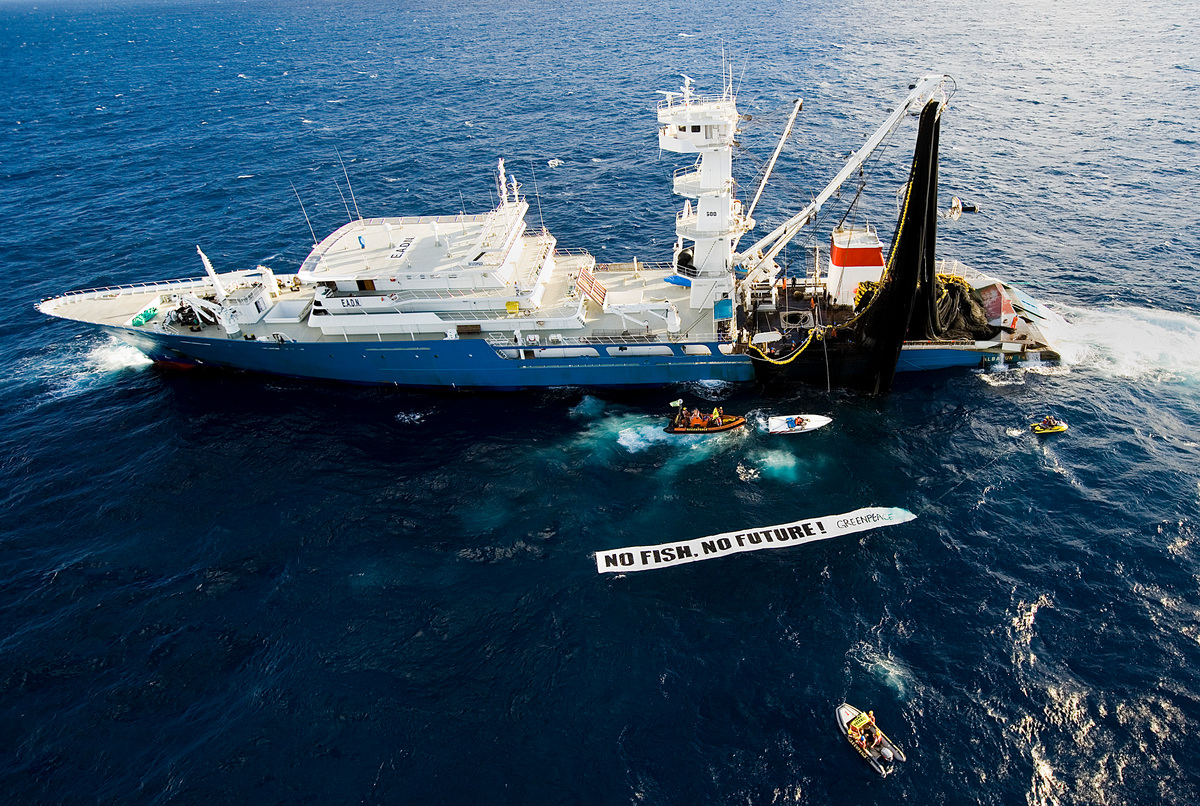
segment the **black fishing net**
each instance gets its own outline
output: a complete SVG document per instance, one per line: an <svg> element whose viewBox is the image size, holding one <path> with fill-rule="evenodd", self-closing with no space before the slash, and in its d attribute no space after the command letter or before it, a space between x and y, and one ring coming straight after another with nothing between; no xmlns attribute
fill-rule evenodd
<svg viewBox="0 0 1200 806"><path fill-rule="evenodd" d="M980 293L958 277L939 275L935 278L931 304L915 311L906 338L910 340L959 339L984 340L994 338L1001 329L989 324ZM927 312L924 316L918 315Z"/></svg>

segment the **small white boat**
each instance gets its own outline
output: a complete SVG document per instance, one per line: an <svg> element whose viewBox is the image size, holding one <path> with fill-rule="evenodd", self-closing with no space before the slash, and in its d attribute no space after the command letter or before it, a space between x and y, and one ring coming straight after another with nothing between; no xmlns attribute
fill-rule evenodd
<svg viewBox="0 0 1200 806"><path fill-rule="evenodd" d="M827 416L810 414L798 414L794 415L773 416L768 419L769 433L774 434L780 434L801 433L818 429L832 422L831 418Z"/></svg>

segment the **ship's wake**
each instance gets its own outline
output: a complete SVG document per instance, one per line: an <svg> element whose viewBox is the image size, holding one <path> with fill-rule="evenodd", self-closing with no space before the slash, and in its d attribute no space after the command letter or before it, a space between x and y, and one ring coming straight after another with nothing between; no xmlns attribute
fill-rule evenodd
<svg viewBox="0 0 1200 806"><path fill-rule="evenodd" d="M1146 379L1158 382L1186 381L1200 379L1200 318L1192 314L1142 308L1109 306L1100 308L1063 308L1069 324L1062 330L1060 348L1064 363L1077 371L1093 372L1111 378Z"/></svg>
<svg viewBox="0 0 1200 806"><path fill-rule="evenodd" d="M977 373L981 380L991 386L1022 385L1028 375L1056 375L1077 372L1094 374L1107 378L1148 380L1157 383L1200 381L1200 318L1192 314L1133 307L1081 308L1058 306L1068 321L1056 327L1055 341L1062 357L1061 364L1028 363L998 365Z"/></svg>

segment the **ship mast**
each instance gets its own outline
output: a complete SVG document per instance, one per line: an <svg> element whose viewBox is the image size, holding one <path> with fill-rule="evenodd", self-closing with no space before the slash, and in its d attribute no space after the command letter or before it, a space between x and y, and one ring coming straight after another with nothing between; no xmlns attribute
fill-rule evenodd
<svg viewBox="0 0 1200 806"><path fill-rule="evenodd" d="M731 77L725 76L721 97L697 97L692 88L692 79L684 74L681 92L667 92L657 111L659 145L662 150L682 154L697 154L697 162L691 167L675 171L673 191L686 199L683 209L677 214L674 259L675 272L691 287L689 305L693 310L710 307L720 300L730 298L733 291L733 254L738 239L753 226L753 221L743 212L741 203L735 198L732 171L732 150L738 119Z"/></svg>

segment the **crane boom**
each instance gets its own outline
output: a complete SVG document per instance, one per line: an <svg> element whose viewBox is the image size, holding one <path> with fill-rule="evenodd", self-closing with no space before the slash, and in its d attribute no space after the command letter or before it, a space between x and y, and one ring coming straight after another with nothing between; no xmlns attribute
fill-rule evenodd
<svg viewBox="0 0 1200 806"><path fill-rule="evenodd" d="M929 75L918 82L903 103L899 105L859 150L850 158L842 169L826 187L801 211L743 252L736 256L736 261L749 271L743 282L751 283L759 279L759 275L773 265L774 258L815 216L824 204L854 172L859 169L912 108L923 103L939 91L944 92L944 84L949 75Z"/></svg>
<svg viewBox="0 0 1200 806"><path fill-rule="evenodd" d="M797 99L794 103L794 107L788 120L783 134L765 170L761 181L754 197L746 214L746 218L752 218L753 213L764 190L771 173L786 141L790 134L796 118L803 105L802 99Z"/></svg>

